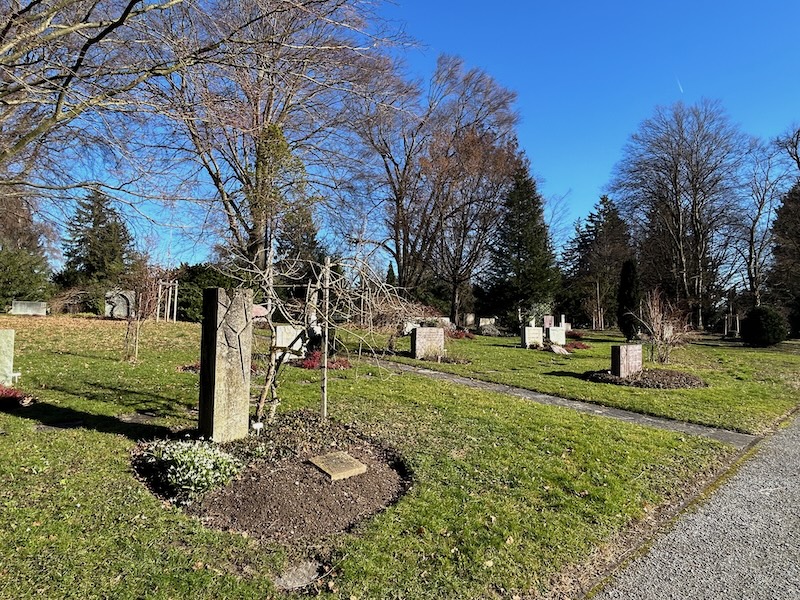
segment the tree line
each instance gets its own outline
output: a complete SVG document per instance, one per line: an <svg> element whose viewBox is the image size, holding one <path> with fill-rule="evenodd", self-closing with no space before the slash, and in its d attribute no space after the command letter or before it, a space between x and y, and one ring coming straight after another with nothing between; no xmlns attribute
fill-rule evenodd
<svg viewBox="0 0 800 600"><path fill-rule="evenodd" d="M690 314L695 327L707 327L725 310L768 302L798 314L796 210L800 128L791 128L778 140L757 140L744 134L714 101L659 107L632 135L612 175L608 191L563 249L555 248L544 217L545 204L516 136L515 94L480 69L469 68L459 57L442 56L427 81L410 77L402 64L403 36L381 19L375 3L357 0L195 0L27 2L0 0L0 186L9 208L0 224L3 301L45 295L49 284L64 288L113 283L149 260L145 252L136 253L124 219L158 204L177 206L203 238L215 240L215 263L227 276L255 282L265 295L310 282L323 255L353 256L391 270L392 281L409 298L433 305L459 323L466 312L497 315L511 325L526 317L556 310L583 324L614 325L621 264L636 258L644 287L658 290ZM55 246L55 226L65 224L64 268L51 278L44 255Z"/></svg>

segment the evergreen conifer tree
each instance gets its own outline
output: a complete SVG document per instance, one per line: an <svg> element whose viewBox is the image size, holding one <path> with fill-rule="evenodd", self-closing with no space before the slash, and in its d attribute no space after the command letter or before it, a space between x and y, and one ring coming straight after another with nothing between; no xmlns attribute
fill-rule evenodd
<svg viewBox="0 0 800 600"><path fill-rule="evenodd" d="M537 188L535 180L530 176L528 161L522 158L514 176L513 186L504 201L503 215L489 271L487 300L483 309L506 318L509 325L518 322L518 314L528 315L533 313L535 306L552 302L560 281L547 225L545 221L543 200Z"/></svg>
<svg viewBox="0 0 800 600"><path fill-rule="evenodd" d="M636 260L628 259L622 264L617 302L617 319L620 330L628 342L636 337L638 329L638 321L635 315L638 314L641 297L640 285Z"/></svg>
<svg viewBox="0 0 800 600"><path fill-rule="evenodd" d="M65 286L85 286L97 283L113 286L120 284L121 278L131 263L133 252L132 238L120 214L113 206L110 197L98 192L92 192L84 199L78 201L75 213L67 227L68 237L65 243L65 253L66 261L64 270L58 280Z"/></svg>

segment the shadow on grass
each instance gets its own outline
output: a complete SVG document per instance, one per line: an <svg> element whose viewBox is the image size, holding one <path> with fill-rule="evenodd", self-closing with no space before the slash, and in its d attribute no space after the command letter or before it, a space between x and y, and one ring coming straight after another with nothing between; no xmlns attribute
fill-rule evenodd
<svg viewBox="0 0 800 600"><path fill-rule="evenodd" d="M28 406L0 406L0 410L9 414L37 421L41 424L36 428L42 431L53 431L78 428L89 429L104 433L123 435L128 438L135 441L169 437L175 437L179 435L167 427L148 422L153 417L144 413L138 413L126 419L103 415L99 415L41 402L37 402Z"/></svg>
<svg viewBox="0 0 800 600"><path fill-rule="evenodd" d="M127 407L138 412L156 412L161 416L184 417L186 413L187 405L176 398L145 391L128 389L123 387L107 385L99 382L86 381L81 383L88 386L97 391L90 391L84 388L77 389L59 385L49 385L47 389L94 402L108 403Z"/></svg>
<svg viewBox="0 0 800 600"><path fill-rule="evenodd" d="M551 371L542 374L545 375L561 377L569 377L581 380L586 380L586 373L579 373L567 371Z"/></svg>

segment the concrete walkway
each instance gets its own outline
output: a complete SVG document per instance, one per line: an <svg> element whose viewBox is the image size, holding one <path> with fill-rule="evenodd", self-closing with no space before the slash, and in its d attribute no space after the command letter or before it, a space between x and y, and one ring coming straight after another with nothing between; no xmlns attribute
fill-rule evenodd
<svg viewBox="0 0 800 600"><path fill-rule="evenodd" d="M625 410L603 406L586 402L566 399L511 386L483 381L406 364L380 360L381 367L400 372L410 372L432 378L486 390L515 396L543 404L568 408L582 412L616 419L635 424L706 437L732 445L741 450L748 448L761 438L756 436L657 417L650 416Z"/></svg>
<svg viewBox="0 0 800 600"><path fill-rule="evenodd" d="M623 599L630 600L710 599L787 600L800 598L800 419L795 418L789 426L763 442L752 457L704 503L679 518L670 531L656 538L648 551L617 573L613 582L592 599L597 600Z"/></svg>
<svg viewBox="0 0 800 600"><path fill-rule="evenodd" d="M404 364L384 362L385 367L491 391L509 394L542 403L618 419L632 423L703 436L733 445L743 451L760 442L749 459L708 498L680 516L648 546L648 550L617 571L596 594L589 594L593 600L716 600L724 598L754 600L800 600L800 417L795 416L788 426L767 439L749 435L654 417L579 401L573 401L500 384L490 383Z"/></svg>

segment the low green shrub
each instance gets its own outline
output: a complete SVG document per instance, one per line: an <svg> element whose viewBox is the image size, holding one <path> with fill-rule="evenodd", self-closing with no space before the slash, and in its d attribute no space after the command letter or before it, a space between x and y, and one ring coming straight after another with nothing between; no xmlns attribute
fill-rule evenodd
<svg viewBox="0 0 800 600"><path fill-rule="evenodd" d="M141 446L135 462L138 469L150 482L156 491L181 504L189 503L211 489L223 486L239 473L243 466L239 460L219 448L211 442L188 440L158 440Z"/></svg>
<svg viewBox="0 0 800 600"><path fill-rule="evenodd" d="M775 345L785 340L787 336L788 326L781 314L771 307L765 306L759 306L753 308L748 312L741 325L741 335L743 342L751 346L764 347Z"/></svg>

